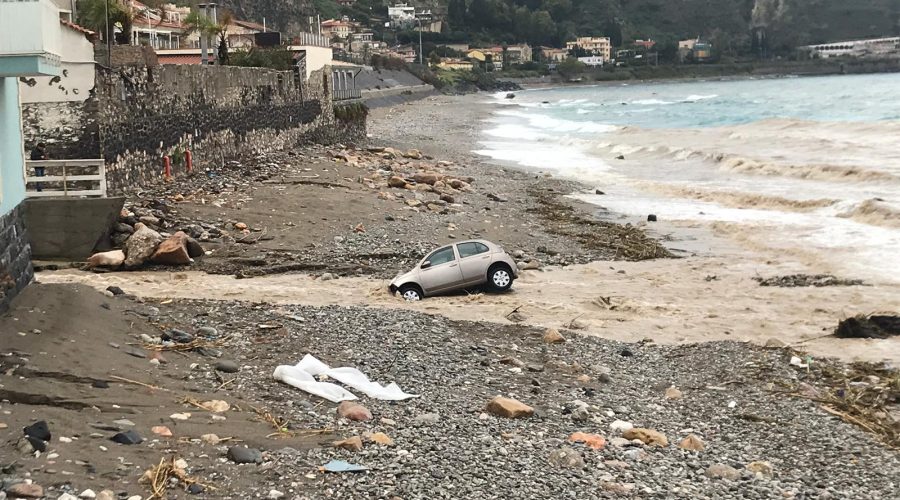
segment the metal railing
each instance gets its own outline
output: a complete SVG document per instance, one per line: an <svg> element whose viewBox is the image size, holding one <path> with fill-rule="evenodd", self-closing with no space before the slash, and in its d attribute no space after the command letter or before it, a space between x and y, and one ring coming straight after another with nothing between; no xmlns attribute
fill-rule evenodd
<svg viewBox="0 0 900 500"><path fill-rule="evenodd" d="M290 36L291 41L290 45L303 45L307 46L330 47L330 40L324 36L312 33L303 32L291 37Z"/></svg>
<svg viewBox="0 0 900 500"><path fill-rule="evenodd" d="M103 159L69 159L65 160L26 160L26 197L103 197L107 197L107 187L105 171L105 164Z"/></svg>
<svg viewBox="0 0 900 500"><path fill-rule="evenodd" d="M333 90L333 100L338 101L342 100L359 99L361 98L361 91L357 87L352 89L337 89Z"/></svg>

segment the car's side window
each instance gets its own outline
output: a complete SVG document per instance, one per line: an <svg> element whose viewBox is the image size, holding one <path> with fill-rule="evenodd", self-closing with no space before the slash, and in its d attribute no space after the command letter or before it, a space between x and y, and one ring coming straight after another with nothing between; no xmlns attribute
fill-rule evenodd
<svg viewBox="0 0 900 500"><path fill-rule="evenodd" d="M440 249L434 252L429 256L427 260L431 263L431 266L435 266L449 262L454 261L455 257L452 246Z"/></svg>
<svg viewBox="0 0 900 500"><path fill-rule="evenodd" d="M460 256L460 258L464 258L484 253L489 251L489 248L485 245L480 243L474 242L463 243L457 244L457 248Z"/></svg>

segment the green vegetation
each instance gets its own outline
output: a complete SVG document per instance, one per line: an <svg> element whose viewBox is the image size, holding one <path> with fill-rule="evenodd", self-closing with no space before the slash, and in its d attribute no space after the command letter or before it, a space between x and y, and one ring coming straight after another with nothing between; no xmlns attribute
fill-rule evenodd
<svg viewBox="0 0 900 500"><path fill-rule="evenodd" d="M293 66L293 54L284 47L263 48L255 47L248 50L237 50L229 53L229 65L235 66L254 67L262 67L280 70L291 70Z"/></svg>
<svg viewBox="0 0 900 500"><path fill-rule="evenodd" d="M336 105L333 108L334 115L337 121L345 122L364 121L368 114L369 108L364 103L358 102Z"/></svg>

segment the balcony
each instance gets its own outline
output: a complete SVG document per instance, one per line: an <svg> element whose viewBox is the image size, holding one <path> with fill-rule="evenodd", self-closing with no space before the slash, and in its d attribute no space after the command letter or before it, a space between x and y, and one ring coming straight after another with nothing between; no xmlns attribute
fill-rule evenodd
<svg viewBox="0 0 900 500"><path fill-rule="evenodd" d="M59 10L51 0L0 0L0 77L35 76L59 76L61 72L60 56L61 52L61 26L59 18Z"/></svg>

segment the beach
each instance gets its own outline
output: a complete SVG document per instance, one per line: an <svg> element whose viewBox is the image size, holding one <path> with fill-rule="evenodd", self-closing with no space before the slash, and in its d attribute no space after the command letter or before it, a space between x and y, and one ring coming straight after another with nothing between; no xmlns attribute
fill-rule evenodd
<svg viewBox="0 0 900 500"><path fill-rule="evenodd" d="M835 338L834 331L841 319L900 309L900 284L889 276L843 267L814 247L804 251L796 235L747 223L675 216L669 186L636 194L634 177L591 176L591 166L620 161L625 171L643 172L659 151L614 152L614 148L688 139L683 131L656 132L586 125L610 144L588 152L581 143L554 144L510 127L506 96L477 95L435 96L370 110L366 143L266 148L227 161L209 175L178 178L129 197L120 224L141 220L164 232L183 230L197 240L206 253L186 266L147 265L135 270L88 269L56 263L39 263L35 280L0 318L2 341L0 401L2 456L15 456L15 467L54 498L89 488L123 498L146 497L160 464L183 458L185 475L169 477L169 498L184 498L191 487L205 498L378 499L601 498L895 498L898 490L896 378L899 338ZM525 267L509 292L498 294L476 289L409 302L388 293L388 282L439 246L472 238L495 240ZM392 402L348 386L364 409L352 411L275 379L277 368L296 364L308 353L332 367L354 368L381 384L395 384L415 397ZM39 419L48 421L54 437L44 453L31 448L20 429ZM731 211L760 210L727 190L713 201ZM137 445L116 445L110 438L131 429L143 437ZM364 468L358 472L329 472L334 460ZM535 166L487 152L503 150L534 160Z"/></svg>

